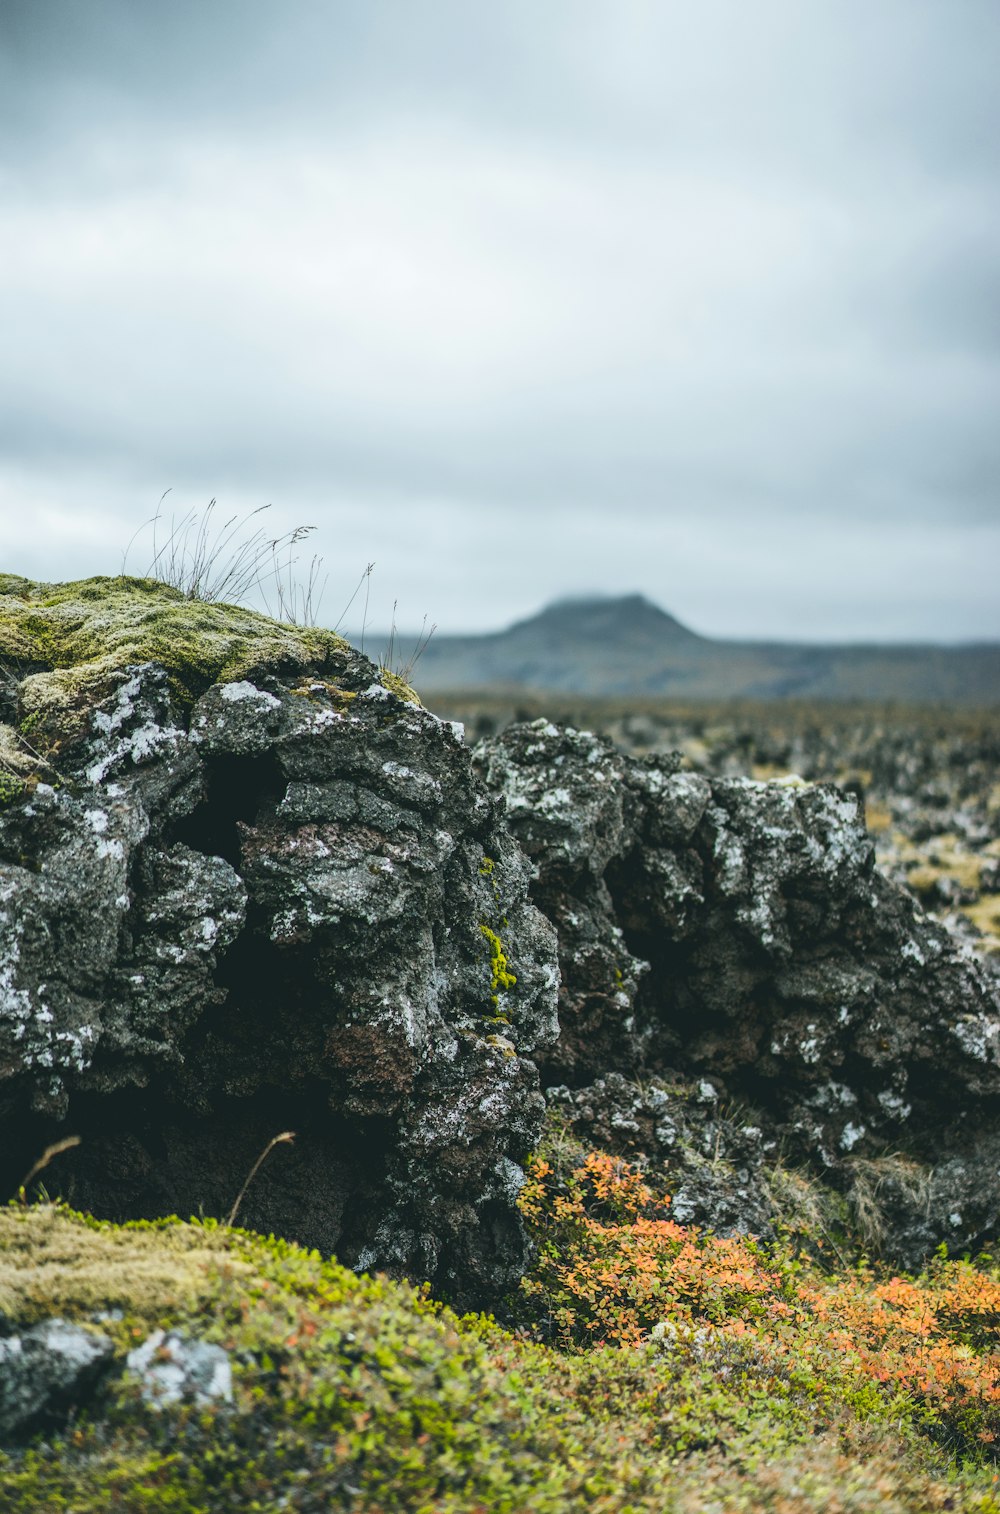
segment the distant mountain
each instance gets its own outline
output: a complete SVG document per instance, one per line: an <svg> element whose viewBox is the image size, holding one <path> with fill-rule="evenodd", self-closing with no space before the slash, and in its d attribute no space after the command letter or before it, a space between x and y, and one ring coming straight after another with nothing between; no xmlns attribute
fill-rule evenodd
<svg viewBox="0 0 1000 1514"><path fill-rule="evenodd" d="M412 675L417 688L424 691L496 689L570 692L589 695L645 695L697 700L790 698L1000 704L1000 643L983 643L949 647L934 645L827 645L715 640L700 636L639 594L622 597L569 600L556 603L501 632L466 636L434 636ZM365 646L379 649L386 641L368 633Z"/></svg>
<svg viewBox="0 0 1000 1514"><path fill-rule="evenodd" d="M529 619L516 623L508 630L498 634L506 640L524 634L532 639L542 634L551 636L556 640L589 640L596 636L606 636L622 644L661 646L665 641L704 644L705 640L639 593L616 598L576 598L557 601Z"/></svg>

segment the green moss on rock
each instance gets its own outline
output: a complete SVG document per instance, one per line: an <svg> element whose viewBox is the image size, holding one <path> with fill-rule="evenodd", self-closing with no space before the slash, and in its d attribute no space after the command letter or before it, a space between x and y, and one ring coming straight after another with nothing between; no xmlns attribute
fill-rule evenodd
<svg viewBox="0 0 1000 1514"><path fill-rule="evenodd" d="M221 1262L240 1275L249 1275L253 1269L230 1256L232 1234L218 1227L204 1226L193 1229L172 1222L116 1227L73 1215L57 1205L12 1206L0 1211L0 1314L29 1325L53 1315L83 1321L95 1314L122 1308L130 1322L153 1326L161 1319L197 1316L218 1292L218 1269Z"/></svg>
<svg viewBox="0 0 1000 1514"><path fill-rule="evenodd" d="M245 607L186 599L180 591L153 579L99 577L62 584L42 584L6 575L0 577L0 658L14 673L29 673L33 704L64 703L82 686L93 686L121 667L152 661L166 667L179 700L189 704L214 682L263 673L283 674L323 665L347 644L331 632L279 623Z"/></svg>
<svg viewBox="0 0 1000 1514"><path fill-rule="evenodd" d="M406 702L420 705L420 699L413 688L399 675L382 666L380 670L380 677L382 682L388 689Z"/></svg>

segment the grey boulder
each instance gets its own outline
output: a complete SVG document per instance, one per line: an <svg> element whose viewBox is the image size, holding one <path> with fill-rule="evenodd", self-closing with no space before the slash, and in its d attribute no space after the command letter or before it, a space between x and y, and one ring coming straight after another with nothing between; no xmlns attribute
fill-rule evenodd
<svg viewBox="0 0 1000 1514"><path fill-rule="evenodd" d="M113 1360L113 1344L107 1336L55 1317L38 1324L29 1329L0 1338L0 1442L17 1438L38 1428L63 1423L73 1407L85 1401Z"/></svg>

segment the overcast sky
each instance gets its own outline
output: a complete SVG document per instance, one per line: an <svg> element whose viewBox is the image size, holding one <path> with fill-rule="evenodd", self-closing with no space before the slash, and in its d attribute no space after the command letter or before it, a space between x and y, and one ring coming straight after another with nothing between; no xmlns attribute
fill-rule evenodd
<svg viewBox="0 0 1000 1514"><path fill-rule="evenodd" d="M270 503L274 531L310 523L330 574L322 619L335 621L366 563L373 560L371 619L418 626L425 612L444 631L496 628L564 595L641 591L704 634L820 640L1000 638L1000 4L995 0L166 0L0 0L0 568L49 579L120 570L123 547L163 494L178 514L216 498L227 516ZM132 547L131 571L149 566L149 532Z"/></svg>

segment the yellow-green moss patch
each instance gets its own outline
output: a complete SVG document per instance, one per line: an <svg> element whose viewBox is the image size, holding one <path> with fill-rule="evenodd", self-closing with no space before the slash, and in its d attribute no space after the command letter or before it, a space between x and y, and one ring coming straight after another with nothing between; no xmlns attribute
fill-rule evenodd
<svg viewBox="0 0 1000 1514"><path fill-rule="evenodd" d="M253 1269L229 1255L233 1236L223 1229L172 1224L119 1227L89 1223L53 1205L12 1206L0 1211L0 1313L26 1324L54 1315L77 1320L116 1309L151 1326L164 1316L197 1315L218 1292L218 1271L221 1264L248 1275Z"/></svg>
<svg viewBox="0 0 1000 1514"><path fill-rule="evenodd" d="M484 923L481 923L479 928L487 942L490 950L491 992L490 996L493 1007L498 1008L500 1001L500 994L515 986L517 982L517 976L510 972L507 958L500 936Z"/></svg>
<svg viewBox="0 0 1000 1514"><path fill-rule="evenodd" d="M383 684L400 698L407 702L420 705L421 701L414 689L399 675L382 666L380 670L380 677Z"/></svg>
<svg viewBox="0 0 1000 1514"><path fill-rule="evenodd" d="M16 670L37 668L42 682L35 702L44 703L44 691L51 686L53 698L75 681L65 674L92 681L123 666L154 661L166 667L179 696L189 702L215 681L236 679L260 672L293 672L324 661L346 644L331 632L279 623L248 608L186 599L180 591L153 579L100 577L62 584L43 584L6 576L0 578L0 659Z"/></svg>
<svg viewBox="0 0 1000 1514"><path fill-rule="evenodd" d="M993 953L1000 952L1000 894L987 894L974 904L962 906L961 911L977 928L984 938L983 950Z"/></svg>

